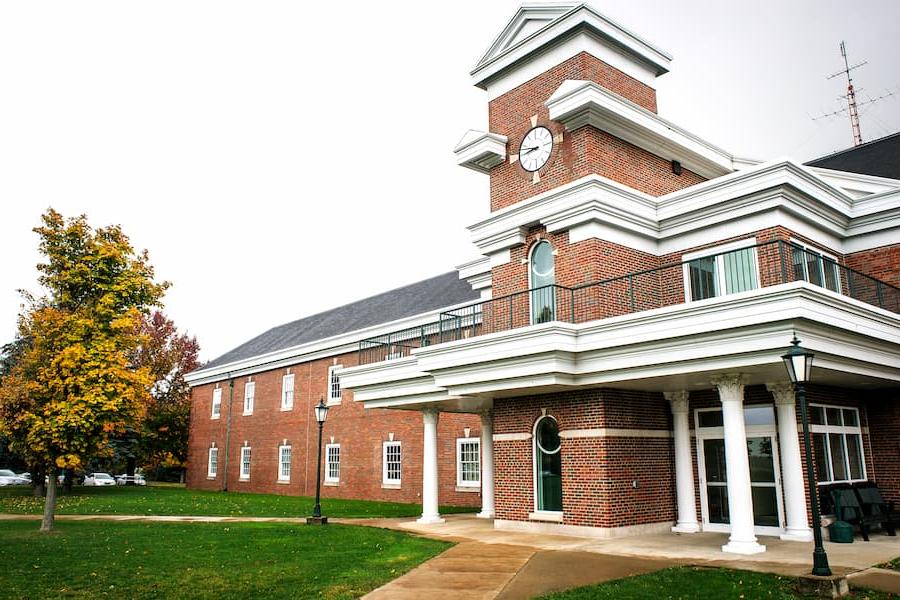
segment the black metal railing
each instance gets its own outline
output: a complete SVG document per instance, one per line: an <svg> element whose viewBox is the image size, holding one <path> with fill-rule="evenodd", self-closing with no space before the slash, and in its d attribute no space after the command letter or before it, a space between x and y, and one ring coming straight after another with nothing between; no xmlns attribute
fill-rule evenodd
<svg viewBox="0 0 900 600"><path fill-rule="evenodd" d="M639 312L802 280L896 313L900 313L900 289L790 242L775 240L572 287L549 285L478 302L441 313L438 321L364 340L359 345L359 365L406 356L415 348L553 321L580 323Z"/></svg>

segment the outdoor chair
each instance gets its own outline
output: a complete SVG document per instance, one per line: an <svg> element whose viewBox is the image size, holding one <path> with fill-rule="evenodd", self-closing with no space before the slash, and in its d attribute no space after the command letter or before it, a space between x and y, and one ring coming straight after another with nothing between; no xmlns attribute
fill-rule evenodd
<svg viewBox="0 0 900 600"><path fill-rule="evenodd" d="M896 536L896 527L900 526L900 512L896 509L893 501L885 501L877 486L873 483L869 482L865 482L855 487L855 489L864 513L873 519L878 520L885 531L891 536Z"/></svg>
<svg viewBox="0 0 900 600"><path fill-rule="evenodd" d="M838 488L830 490L830 493L834 507L834 513L838 521L843 521L858 526L864 541L869 541L868 531L871 525L877 525L881 523L880 518L867 515L862 508L854 490L850 488Z"/></svg>

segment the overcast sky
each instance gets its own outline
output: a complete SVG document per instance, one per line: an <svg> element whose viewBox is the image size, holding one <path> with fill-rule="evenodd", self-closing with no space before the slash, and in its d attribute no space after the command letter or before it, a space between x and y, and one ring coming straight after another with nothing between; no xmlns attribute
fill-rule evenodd
<svg viewBox="0 0 900 600"><path fill-rule="evenodd" d="M471 85L468 73L516 9L514 1L380 2L75 2L3 2L0 6L0 244L0 343L13 339L20 300L16 288L36 289L37 237L31 231L48 206L70 216L85 213L95 226L119 223L138 248L148 248L159 277L173 282L165 308L180 327L198 336L204 359L211 359L272 326L446 271L476 256L465 229L488 212L487 177L456 166L451 149L466 130L486 128L486 94ZM862 109L862 135L867 141L900 130L899 1L754 1L605 0L594 7L674 56L671 72L658 80L659 114L737 155L762 159L786 156L805 161L852 144L847 117L811 121L810 117L840 109L846 82L824 78L841 68L838 42L846 40L851 62L869 61L854 73L861 100L893 91L899 94Z"/></svg>

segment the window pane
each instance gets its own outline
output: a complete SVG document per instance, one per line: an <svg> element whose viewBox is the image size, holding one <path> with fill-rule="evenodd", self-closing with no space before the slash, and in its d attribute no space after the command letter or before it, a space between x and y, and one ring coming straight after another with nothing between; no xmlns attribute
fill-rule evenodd
<svg viewBox="0 0 900 600"><path fill-rule="evenodd" d="M745 425L766 425L775 423L775 418L774 407L770 405L763 405L761 406L757 406L747 407L743 409L744 419Z"/></svg>
<svg viewBox="0 0 900 600"><path fill-rule="evenodd" d="M816 478L820 482L831 481L831 477L828 468L828 457L826 445L826 438L827 434L821 433L812 433Z"/></svg>
<svg viewBox="0 0 900 600"><path fill-rule="evenodd" d="M822 284L822 260L820 256L812 252L804 251L807 266L808 282L821 286Z"/></svg>
<svg viewBox="0 0 900 600"><path fill-rule="evenodd" d="M847 475L846 460L846 456L844 450L843 439L843 435L839 434L828 434L831 457L831 463L834 481L840 481L848 479Z"/></svg>
<svg viewBox="0 0 900 600"><path fill-rule="evenodd" d="M715 297L717 294L715 257L706 257L691 261L689 264L689 274L692 300L700 300Z"/></svg>
<svg viewBox="0 0 900 600"><path fill-rule="evenodd" d="M841 409L837 408L827 408L826 410L827 424L830 426L842 426Z"/></svg>
<svg viewBox="0 0 900 600"><path fill-rule="evenodd" d="M820 406L810 406L810 423L817 425L825 425L825 409Z"/></svg>
<svg viewBox="0 0 900 600"><path fill-rule="evenodd" d="M858 422L858 414L856 410L852 409L843 409L843 413L844 425L850 427L857 427L859 423Z"/></svg>
<svg viewBox="0 0 900 600"><path fill-rule="evenodd" d="M823 260L824 265L825 287L830 290L837 292L839 291L839 272L837 264L835 262L828 259Z"/></svg>
<svg viewBox="0 0 900 600"><path fill-rule="evenodd" d="M698 412L698 416L699 426L703 428L710 427L723 427L723 418L721 410L715 410L713 411L702 411Z"/></svg>
<svg viewBox="0 0 900 600"><path fill-rule="evenodd" d="M857 434L847 434L845 437L849 457L850 475L850 479L863 479L863 471L862 467L863 461L861 443L861 436Z"/></svg>
<svg viewBox="0 0 900 600"><path fill-rule="evenodd" d="M804 258L804 253L802 249L798 247L793 247L792 254L792 261L794 273L794 281L807 280Z"/></svg>
<svg viewBox="0 0 900 600"><path fill-rule="evenodd" d="M724 272L726 283L726 293L732 293L741 292L757 288L755 261L755 248L748 248L737 251L728 253L723 256Z"/></svg>

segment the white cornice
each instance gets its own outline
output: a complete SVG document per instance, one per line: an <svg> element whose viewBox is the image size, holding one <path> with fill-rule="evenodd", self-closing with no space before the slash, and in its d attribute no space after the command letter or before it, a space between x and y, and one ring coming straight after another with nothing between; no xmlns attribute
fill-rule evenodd
<svg viewBox="0 0 900 600"><path fill-rule="evenodd" d="M468 130L454 150L459 165L482 173L489 173L492 168L503 163L506 157L506 151L507 137L498 134L473 130Z"/></svg>
<svg viewBox="0 0 900 600"><path fill-rule="evenodd" d="M514 22L518 16L511 21L471 73L474 85L486 89L489 80L512 68L517 67L528 58L546 51L550 47L583 30L590 31L592 38L621 55L626 63L612 65L641 80L647 79L642 73L650 72L658 76L668 71L671 56L584 4L579 4L532 33L504 48L503 42L510 39L510 29L515 27Z"/></svg>
<svg viewBox="0 0 900 600"><path fill-rule="evenodd" d="M678 160L686 168L707 178L714 178L734 171L733 159L731 155L650 111L605 89L593 81L565 80L546 102L550 119L561 123L570 131L586 126L598 128L667 160Z"/></svg>
<svg viewBox="0 0 900 600"><path fill-rule="evenodd" d="M807 166L805 167L830 184L841 189L856 198L862 198L870 194L879 194L900 189L900 180L835 170L816 167Z"/></svg>

